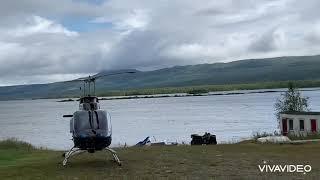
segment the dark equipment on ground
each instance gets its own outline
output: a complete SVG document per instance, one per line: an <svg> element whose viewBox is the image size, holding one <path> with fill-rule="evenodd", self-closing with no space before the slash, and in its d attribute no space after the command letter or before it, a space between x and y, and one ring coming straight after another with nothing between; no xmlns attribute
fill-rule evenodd
<svg viewBox="0 0 320 180"><path fill-rule="evenodd" d="M191 145L204 145L202 144L209 145L215 145L217 144L216 137L215 135L211 135L211 134L206 132L203 136L196 134L192 134L191 137L192 138Z"/></svg>
<svg viewBox="0 0 320 180"><path fill-rule="evenodd" d="M74 145L69 151L63 154L64 158L63 163L64 167L67 164L68 160L71 156L85 152L93 153L96 151L105 150L109 152L113 155L114 161L121 165L121 162L118 157L116 152L113 149L109 148L112 138L111 118L109 114L105 111L100 109L99 99L95 95L95 88L96 90L95 80L100 77L105 76L127 73L136 73L134 72L118 72L120 73L107 74L100 76L96 76L85 78L78 79L75 81L83 81L83 86L81 96L79 102L79 110L73 113L73 115L65 115L62 117L71 117L70 122L70 131L72 134L72 138Z"/></svg>
<svg viewBox="0 0 320 180"><path fill-rule="evenodd" d="M142 141L138 142L135 146L143 146L149 143L151 143L149 136L147 137Z"/></svg>

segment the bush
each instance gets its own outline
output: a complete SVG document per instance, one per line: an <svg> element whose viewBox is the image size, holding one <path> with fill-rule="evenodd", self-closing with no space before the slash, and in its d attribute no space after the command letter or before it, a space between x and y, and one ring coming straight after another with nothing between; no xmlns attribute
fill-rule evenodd
<svg viewBox="0 0 320 180"><path fill-rule="evenodd" d="M210 92L209 91L205 89L195 89L187 91L188 94L202 94Z"/></svg>

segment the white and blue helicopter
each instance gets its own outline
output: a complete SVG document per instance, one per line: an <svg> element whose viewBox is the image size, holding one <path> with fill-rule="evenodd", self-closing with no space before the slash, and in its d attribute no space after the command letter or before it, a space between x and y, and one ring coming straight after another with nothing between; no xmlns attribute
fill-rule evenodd
<svg viewBox="0 0 320 180"><path fill-rule="evenodd" d="M121 167L121 162L116 153L113 149L109 148L112 140L112 133L111 118L108 112L101 110L98 97L95 95L96 87L95 81L99 78L104 76L108 76L126 73L136 73L133 71L129 71L125 72L122 72L107 74L99 76L90 76L86 78L80 78L75 81L82 81L83 83L82 94L79 100L79 109L71 115L65 115L62 117L71 117L70 122L70 133L72 133L72 138L74 145L69 151L63 154L64 158L63 165L66 166L69 158L77 154L85 152L93 153L97 151L105 150L111 153L116 163Z"/></svg>

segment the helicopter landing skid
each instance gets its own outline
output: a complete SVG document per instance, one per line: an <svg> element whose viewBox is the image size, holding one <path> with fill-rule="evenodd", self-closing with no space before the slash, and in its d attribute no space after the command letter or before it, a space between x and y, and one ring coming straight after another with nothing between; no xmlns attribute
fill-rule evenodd
<svg viewBox="0 0 320 180"><path fill-rule="evenodd" d="M74 146L73 148L72 148L67 152L62 155L65 157L62 164L64 165L62 166L66 166L69 158L75 155L80 154L84 152L86 152L86 150L82 150L77 148L76 150ZM121 162L117 155L116 151L112 150L114 149L109 148L105 148L105 150L111 153L113 157L115 162L120 166L121 166Z"/></svg>
<svg viewBox="0 0 320 180"><path fill-rule="evenodd" d="M110 148L105 148L105 150L109 151L112 155L114 159L115 162L118 163L119 166L121 166L121 162L117 155L116 151Z"/></svg>
<svg viewBox="0 0 320 180"><path fill-rule="evenodd" d="M85 150L81 150L77 148L76 150L74 146L73 148L72 148L67 152L63 154L64 158L63 162L63 166L66 166L67 163L69 158L72 156L85 152Z"/></svg>

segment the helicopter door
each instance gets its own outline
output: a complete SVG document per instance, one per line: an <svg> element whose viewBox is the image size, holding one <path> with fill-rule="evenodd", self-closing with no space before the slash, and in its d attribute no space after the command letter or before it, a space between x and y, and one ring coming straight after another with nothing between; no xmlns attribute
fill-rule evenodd
<svg viewBox="0 0 320 180"><path fill-rule="evenodd" d="M110 122L106 112L101 110L95 110L97 111L93 111L93 113L92 124L96 132L102 136L110 136L111 134L111 132L108 127L111 127L111 122Z"/></svg>

